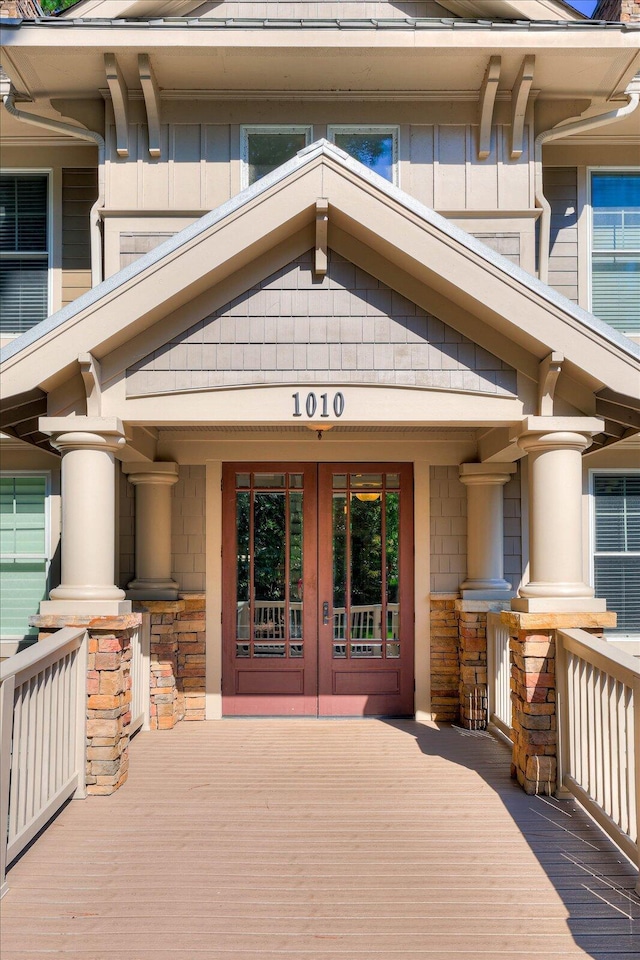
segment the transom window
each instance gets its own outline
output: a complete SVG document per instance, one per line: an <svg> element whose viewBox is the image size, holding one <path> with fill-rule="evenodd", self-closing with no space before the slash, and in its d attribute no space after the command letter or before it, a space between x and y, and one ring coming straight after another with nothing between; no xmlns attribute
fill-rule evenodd
<svg viewBox="0 0 640 960"><path fill-rule="evenodd" d="M311 126L283 126L261 125L259 126L245 126L241 128L241 141L243 166L243 187L249 186L296 155L299 151L311 142Z"/></svg>
<svg viewBox="0 0 640 960"><path fill-rule="evenodd" d="M47 317L49 305L49 281L48 175L44 173L13 173L0 176L0 298L2 302L0 317L0 333L5 334L20 334Z"/></svg>
<svg viewBox="0 0 640 960"><path fill-rule="evenodd" d="M592 238L591 265L592 269L591 298L591 310L597 316L622 332L633 335L640 334L640 170L634 171L593 171L591 176Z"/></svg>
<svg viewBox="0 0 640 960"><path fill-rule="evenodd" d="M627 474L619 473L597 474L593 476L594 558L594 583L596 596L606 598L610 607L618 614L617 632L640 634L640 472Z"/></svg>
<svg viewBox="0 0 640 960"><path fill-rule="evenodd" d="M398 127L394 126L333 125L328 127L328 139L364 165L386 179L396 184L398 183Z"/></svg>

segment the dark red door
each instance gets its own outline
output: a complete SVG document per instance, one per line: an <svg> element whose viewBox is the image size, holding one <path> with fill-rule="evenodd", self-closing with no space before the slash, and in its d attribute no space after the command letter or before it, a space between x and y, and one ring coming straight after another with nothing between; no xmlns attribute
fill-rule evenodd
<svg viewBox="0 0 640 960"><path fill-rule="evenodd" d="M228 464L223 472L223 711L225 715L318 716L413 715L413 507L412 472L410 465L360 464Z"/></svg>

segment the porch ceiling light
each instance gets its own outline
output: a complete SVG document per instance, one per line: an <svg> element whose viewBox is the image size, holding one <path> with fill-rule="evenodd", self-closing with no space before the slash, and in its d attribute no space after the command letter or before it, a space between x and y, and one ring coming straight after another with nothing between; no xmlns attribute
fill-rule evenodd
<svg viewBox="0 0 640 960"><path fill-rule="evenodd" d="M304 425L310 430L316 433L319 440L323 439L322 438L323 432L333 429L334 424L309 423Z"/></svg>
<svg viewBox="0 0 640 960"><path fill-rule="evenodd" d="M373 502L378 500L381 496L380 492L370 492L368 493L356 493L355 496L357 499L363 502Z"/></svg>

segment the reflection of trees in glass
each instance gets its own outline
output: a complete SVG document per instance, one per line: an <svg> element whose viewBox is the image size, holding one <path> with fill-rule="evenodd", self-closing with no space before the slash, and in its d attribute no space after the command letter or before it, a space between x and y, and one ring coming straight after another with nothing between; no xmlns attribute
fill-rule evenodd
<svg viewBox="0 0 640 960"><path fill-rule="evenodd" d="M286 494L282 493L256 493L254 504L254 581L256 601L281 601L285 599Z"/></svg>
<svg viewBox="0 0 640 960"><path fill-rule="evenodd" d="M270 134L249 134L248 141L249 183L253 183L291 158L306 145L306 138L304 133L291 134L281 133L272 133Z"/></svg>
<svg viewBox="0 0 640 960"><path fill-rule="evenodd" d="M399 493L387 493L386 498L386 566L387 588L387 600L391 603L398 603L399 575Z"/></svg>
<svg viewBox="0 0 640 960"><path fill-rule="evenodd" d="M388 179L392 180L393 156L393 138L390 134L370 133L336 133L335 138L336 145L369 168Z"/></svg>
<svg viewBox="0 0 640 960"><path fill-rule="evenodd" d="M333 602L334 608L343 608L346 604L346 494L334 494L333 499Z"/></svg>
<svg viewBox="0 0 640 960"><path fill-rule="evenodd" d="M351 604L356 605L365 605L380 604L382 599L382 498L374 501L359 501L356 496L351 496Z"/></svg>
<svg viewBox="0 0 640 960"><path fill-rule="evenodd" d="M236 515L237 543L237 601L242 602L249 600L249 585L250 563L249 555L250 547L250 494L243 492L237 494Z"/></svg>

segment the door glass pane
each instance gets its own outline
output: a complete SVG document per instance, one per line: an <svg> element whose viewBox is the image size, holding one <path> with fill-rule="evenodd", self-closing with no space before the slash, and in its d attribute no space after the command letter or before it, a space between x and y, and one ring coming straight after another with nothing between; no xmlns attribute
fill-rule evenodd
<svg viewBox="0 0 640 960"><path fill-rule="evenodd" d="M250 633L249 627L250 621L249 588L250 554L250 494L246 492L238 492L236 500L237 558L237 618L236 635L238 640L248 640Z"/></svg>
<svg viewBox="0 0 640 960"><path fill-rule="evenodd" d="M254 503L254 639L264 641L280 639L285 636L286 531L286 495L282 493L256 493Z"/></svg>
<svg viewBox="0 0 640 960"><path fill-rule="evenodd" d="M361 500L362 494L354 493L351 497L351 521L350 525L351 543L350 623L352 640L366 640L382 638L382 494L372 494L373 499Z"/></svg>
<svg viewBox="0 0 640 960"><path fill-rule="evenodd" d="M386 575L386 619L387 623L386 636L386 658L396 658L400 656L399 638L399 493L393 492L387 492L385 500Z"/></svg>
<svg viewBox="0 0 640 960"><path fill-rule="evenodd" d="M345 493L334 493L333 498L333 658L346 658L346 600L347 578L347 499Z"/></svg>
<svg viewBox="0 0 640 960"><path fill-rule="evenodd" d="M289 493L289 603L290 637L294 639L302 639L303 581L303 493ZM301 645L299 643L300 651L298 655L302 655ZM295 655L291 647L291 656Z"/></svg>

